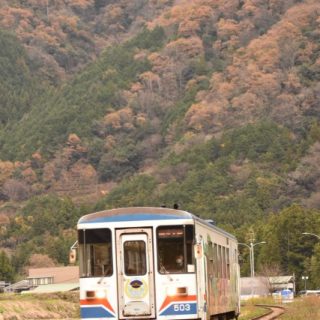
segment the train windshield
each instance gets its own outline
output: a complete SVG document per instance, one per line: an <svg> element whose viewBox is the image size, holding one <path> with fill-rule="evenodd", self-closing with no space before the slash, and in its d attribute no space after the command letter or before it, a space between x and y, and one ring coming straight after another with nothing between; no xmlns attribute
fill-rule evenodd
<svg viewBox="0 0 320 320"><path fill-rule="evenodd" d="M168 273L179 273L194 272L193 255L193 240L194 238L193 225L187 225L183 226L165 226L157 228L157 233L158 259L158 268L159 272L163 274Z"/></svg>
<svg viewBox="0 0 320 320"><path fill-rule="evenodd" d="M113 272L112 256L112 252L111 233L110 229L90 229L86 230L78 230L79 248L80 274L81 277L92 277L107 276L111 276Z"/></svg>

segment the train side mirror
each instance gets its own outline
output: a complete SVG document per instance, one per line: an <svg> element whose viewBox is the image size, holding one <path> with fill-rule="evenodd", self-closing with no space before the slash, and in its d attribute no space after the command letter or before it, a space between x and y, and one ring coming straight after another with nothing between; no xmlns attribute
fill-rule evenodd
<svg viewBox="0 0 320 320"><path fill-rule="evenodd" d="M196 259L198 259L202 258L202 244L200 243L196 244L194 246L194 255Z"/></svg>
<svg viewBox="0 0 320 320"><path fill-rule="evenodd" d="M77 254L76 249L70 249L69 256L69 263L71 264L75 264L76 262Z"/></svg>
<svg viewBox="0 0 320 320"><path fill-rule="evenodd" d="M69 262L70 264L74 264L76 263L77 255L78 241L76 241L71 247L69 253Z"/></svg>

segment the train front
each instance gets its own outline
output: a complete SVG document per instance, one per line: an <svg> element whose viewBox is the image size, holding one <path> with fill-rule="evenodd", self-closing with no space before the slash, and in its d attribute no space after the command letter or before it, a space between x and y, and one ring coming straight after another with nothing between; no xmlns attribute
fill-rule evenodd
<svg viewBox="0 0 320 320"><path fill-rule="evenodd" d="M197 297L196 272L194 262L194 228L192 215L183 211L158 208L129 208L117 210L111 210L86 216L78 222L78 234L80 274L80 291L81 319L157 319L161 320L174 319L199 319Z"/></svg>

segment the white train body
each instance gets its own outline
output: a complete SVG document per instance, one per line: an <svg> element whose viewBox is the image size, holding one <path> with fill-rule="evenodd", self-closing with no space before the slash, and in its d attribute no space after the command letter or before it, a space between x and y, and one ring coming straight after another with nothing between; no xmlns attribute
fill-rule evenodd
<svg viewBox="0 0 320 320"><path fill-rule="evenodd" d="M239 313L239 275L237 241L233 236L197 217L185 211L165 208L124 208L99 212L83 216L78 223L78 241L80 272L80 292L81 318L87 320L108 319L112 320L147 319L169 320L176 319L235 319Z"/></svg>

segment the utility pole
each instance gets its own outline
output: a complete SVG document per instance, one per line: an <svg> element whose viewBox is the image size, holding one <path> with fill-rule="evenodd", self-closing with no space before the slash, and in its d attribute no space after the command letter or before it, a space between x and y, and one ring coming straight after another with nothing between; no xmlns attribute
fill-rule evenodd
<svg viewBox="0 0 320 320"><path fill-rule="evenodd" d="M46 0L46 12L47 20L49 20L49 0Z"/></svg>

